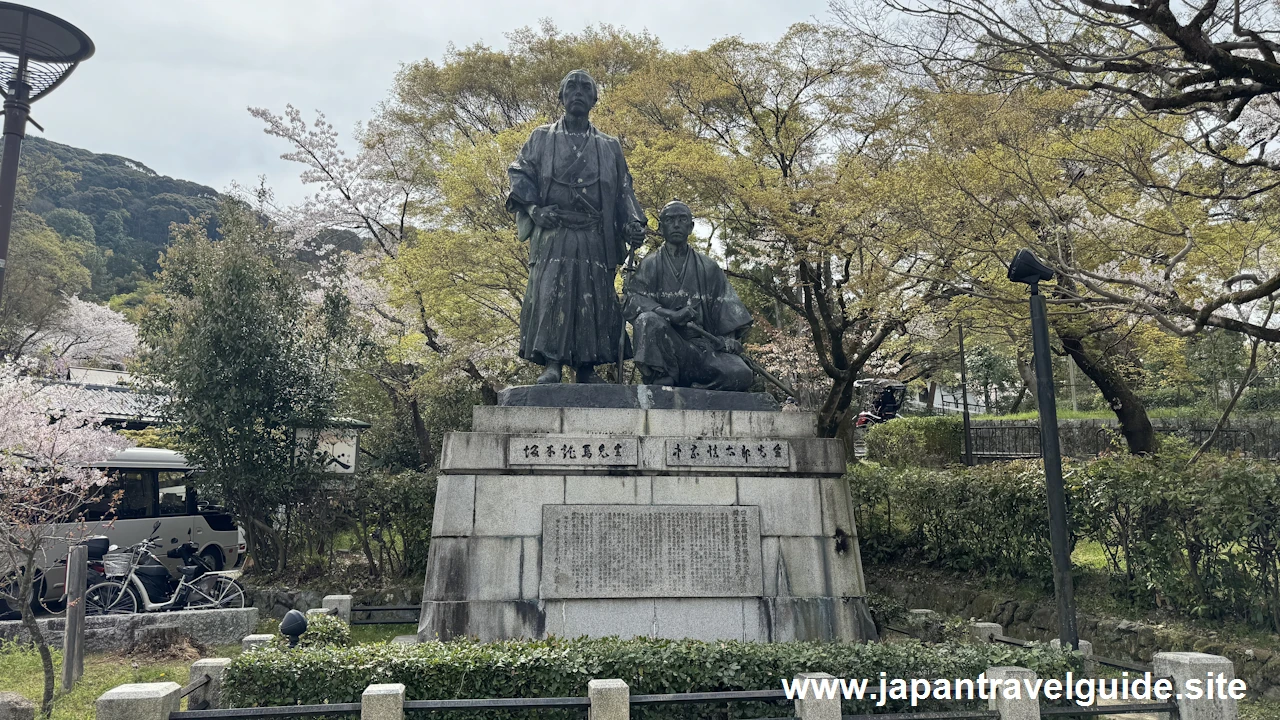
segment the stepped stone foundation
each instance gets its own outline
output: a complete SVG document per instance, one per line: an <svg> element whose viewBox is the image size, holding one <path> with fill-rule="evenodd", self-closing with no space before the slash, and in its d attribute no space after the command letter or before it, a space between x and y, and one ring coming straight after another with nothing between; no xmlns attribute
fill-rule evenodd
<svg viewBox="0 0 1280 720"><path fill-rule="evenodd" d="M638 387L565 385L506 395L553 404L561 394L567 407L517 405L475 407L471 433L451 433L445 437L419 632L420 640L472 637L485 641L513 638L603 636L754 640L869 640L876 636L869 614L850 499L843 480L845 453L842 440L817 438L814 414L715 408L769 405L752 395L683 389L676 403L688 409L581 407L594 386L613 397L665 397Z"/></svg>

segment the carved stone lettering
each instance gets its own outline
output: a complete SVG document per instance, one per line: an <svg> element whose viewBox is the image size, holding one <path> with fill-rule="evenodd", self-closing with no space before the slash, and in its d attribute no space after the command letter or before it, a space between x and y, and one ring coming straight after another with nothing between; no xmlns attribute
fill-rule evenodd
<svg viewBox="0 0 1280 720"><path fill-rule="evenodd" d="M707 506L548 505L543 507L543 562L540 597L545 598L714 597L760 596L762 589L759 507Z"/></svg>
<svg viewBox="0 0 1280 720"><path fill-rule="evenodd" d="M508 437L507 456L507 466L638 466L638 439L633 436L623 436L569 437L557 435L547 436Z"/></svg>
<svg viewBox="0 0 1280 720"><path fill-rule="evenodd" d="M666 466L681 466L731 468L747 467L790 468L790 446L787 440L776 440L753 438L723 438L683 439L666 439L665 446Z"/></svg>

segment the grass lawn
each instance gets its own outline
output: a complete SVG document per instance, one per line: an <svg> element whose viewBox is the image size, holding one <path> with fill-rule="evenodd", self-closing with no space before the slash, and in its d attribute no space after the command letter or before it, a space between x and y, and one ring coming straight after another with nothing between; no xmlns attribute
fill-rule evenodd
<svg viewBox="0 0 1280 720"><path fill-rule="evenodd" d="M53 714L54 720L92 720L94 716L94 702L104 692L120 684L171 681L186 685L192 660L150 660L113 653L86 654L84 676L71 693L63 693L60 688L61 651L54 649L54 663L58 678ZM0 692L15 692L28 698L38 705L43 692L43 674L39 656L34 648L0 642ZM360 644L388 642L397 635L414 634L417 626L410 624L360 625L352 627L352 641ZM236 657L240 652L240 645L210 647L205 657ZM278 620L268 619L259 623L258 633L274 633L278 631Z"/></svg>
<svg viewBox="0 0 1280 720"><path fill-rule="evenodd" d="M143 661L116 654L86 654L84 676L70 693L62 693L60 686L61 651L54 651L54 664L59 678L55 696L53 718L57 720L91 720L94 716L94 702L102 693L119 684L172 681L186 685L191 660ZM34 648L8 643L0 643L0 691L15 692L26 697L38 705L43 692L44 679L39 656ZM230 657L240 654L239 645L211 648L208 657Z"/></svg>

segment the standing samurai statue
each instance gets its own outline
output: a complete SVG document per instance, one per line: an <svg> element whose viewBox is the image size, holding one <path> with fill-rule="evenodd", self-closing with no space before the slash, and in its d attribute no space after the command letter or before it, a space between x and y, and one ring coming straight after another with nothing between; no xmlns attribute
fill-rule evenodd
<svg viewBox="0 0 1280 720"><path fill-rule="evenodd" d="M589 112L597 102L598 88L593 78L583 70L574 70L561 81L559 97L566 113L558 122L535 129L508 170L512 187L505 207L516 214L519 239L531 242L529 278L520 313L520 357L546 368L537 380L538 384L561 383L563 365L572 366L578 383L602 382L594 366L617 362L624 320L615 291L616 268L626 259L628 242L634 247L643 243L646 216L634 194L631 177L618 140L597 130L589 121ZM630 344L623 343L623 353L630 355Z"/></svg>
<svg viewBox="0 0 1280 720"><path fill-rule="evenodd" d="M750 328L754 320L721 269L712 259L690 247L687 240L693 228L691 209L677 199L666 205L660 213L659 230L666 242L645 258L629 284L625 310L632 323L635 350L634 361L645 383L650 384L732 391L747 391L755 378L752 370L738 354L742 352L741 339Z"/></svg>

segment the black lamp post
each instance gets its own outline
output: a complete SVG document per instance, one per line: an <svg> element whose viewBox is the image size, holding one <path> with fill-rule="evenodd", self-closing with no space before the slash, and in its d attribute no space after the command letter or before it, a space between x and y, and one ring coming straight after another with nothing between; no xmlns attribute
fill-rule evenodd
<svg viewBox="0 0 1280 720"><path fill-rule="evenodd" d="M959 320L957 325L962 398L963 407L962 414L962 420L964 451L964 461L966 466L973 466L971 421L967 388L967 375L964 343L963 320Z"/></svg>
<svg viewBox="0 0 1280 720"><path fill-rule="evenodd" d="M1039 261L1030 249L1022 249L1016 254L1009 266L1007 279L1030 285L1030 309L1042 453L1047 489L1055 592L1059 622L1059 638L1062 646L1077 649L1079 645L1072 583L1067 512L1062 470L1048 331L1046 300L1038 291L1039 281L1052 279L1054 272Z"/></svg>
<svg viewBox="0 0 1280 720"><path fill-rule="evenodd" d="M0 300L3 296L5 269L13 217L20 152L27 122L43 130L29 115L31 103L46 95L64 81L79 63L93 55L95 47L86 34L63 20L42 11L7 2L0 2L0 90L4 98L3 157L0 161Z"/></svg>

